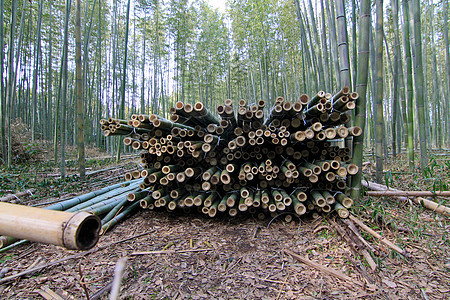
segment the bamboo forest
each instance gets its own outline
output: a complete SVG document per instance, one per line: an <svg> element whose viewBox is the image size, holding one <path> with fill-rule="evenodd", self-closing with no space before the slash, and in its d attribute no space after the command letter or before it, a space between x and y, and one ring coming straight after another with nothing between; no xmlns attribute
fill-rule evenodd
<svg viewBox="0 0 450 300"><path fill-rule="evenodd" d="M107 0L73 0L55 1L0 0L0 299L444 299L450 294L450 218L450 65L448 0Z"/></svg>

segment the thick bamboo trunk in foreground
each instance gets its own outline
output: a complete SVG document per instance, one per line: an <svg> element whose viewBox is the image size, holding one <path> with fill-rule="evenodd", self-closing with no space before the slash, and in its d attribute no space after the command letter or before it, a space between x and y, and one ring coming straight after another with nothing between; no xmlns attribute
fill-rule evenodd
<svg viewBox="0 0 450 300"><path fill-rule="evenodd" d="M0 235L12 236L16 238L24 239L52 244L75 250L86 250L92 248L97 242L99 238L100 224L100 219L96 216L87 212L79 212L75 213L56 211L19 205L0 202Z"/></svg>

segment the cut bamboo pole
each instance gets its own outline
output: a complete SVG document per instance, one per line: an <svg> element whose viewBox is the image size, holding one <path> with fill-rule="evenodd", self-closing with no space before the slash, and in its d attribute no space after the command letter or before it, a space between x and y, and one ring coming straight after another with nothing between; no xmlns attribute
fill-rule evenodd
<svg viewBox="0 0 450 300"><path fill-rule="evenodd" d="M385 196L406 197L434 197L438 196L443 197L449 197L450 195L450 191L400 191L390 190L386 190L384 191L368 191L366 192L368 196L379 197Z"/></svg>
<svg viewBox="0 0 450 300"><path fill-rule="evenodd" d="M93 214L85 212L70 213L13 204L0 202L0 235L52 244L75 250L86 250L91 248L98 242L101 220Z"/></svg>
<svg viewBox="0 0 450 300"><path fill-rule="evenodd" d="M450 208L439 204L433 201L420 197L414 197L410 199L413 201L413 202L426 208L442 214L448 216L450 216ZM398 190L392 189L388 189L386 186L378 184L372 182L368 182L364 180L362 180L362 185L370 189L378 190L379 191L386 191L390 190L395 191L400 191ZM406 200L409 198L402 196L395 196L400 200Z"/></svg>

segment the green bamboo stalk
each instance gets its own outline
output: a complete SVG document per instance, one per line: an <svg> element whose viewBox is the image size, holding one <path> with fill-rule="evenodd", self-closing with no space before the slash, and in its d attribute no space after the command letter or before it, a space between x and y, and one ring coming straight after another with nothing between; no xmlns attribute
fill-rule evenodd
<svg viewBox="0 0 450 300"><path fill-rule="evenodd" d="M332 75L335 74L336 80L336 84L337 88L340 88L340 74L339 70L340 70L338 54L337 52L338 48L337 42L336 23L334 4L334 1L325 1L328 18L328 22L329 34L331 39L331 43L330 50L332 59L334 62L334 73L332 68L330 68L332 72L331 73ZM333 83L331 90L335 90L336 88L334 85L334 79L332 83Z"/></svg>
<svg viewBox="0 0 450 300"><path fill-rule="evenodd" d="M121 199L114 199L116 200L108 204L100 205L97 207L92 206L91 210L86 208L81 211L89 211L98 216L100 216L111 211L113 208L122 203L122 206L125 202L123 198Z"/></svg>
<svg viewBox="0 0 450 300"><path fill-rule="evenodd" d="M307 210L306 206L295 197L291 199L293 200L293 207L296 214L300 216L306 213L307 211Z"/></svg>
<svg viewBox="0 0 450 300"><path fill-rule="evenodd" d="M84 181L86 173L85 166L85 139L84 135L85 131L84 126L84 111L82 71L81 44L81 0L76 0L75 32L76 40L75 46L76 50L75 60L76 64L76 117L77 137L78 165L80 177Z"/></svg>
<svg viewBox="0 0 450 300"><path fill-rule="evenodd" d="M143 190L138 189L134 191L133 191L127 195L127 200L130 201L136 201L140 200L144 198L149 194L152 192L150 191L145 189Z"/></svg>
<svg viewBox="0 0 450 300"><path fill-rule="evenodd" d="M297 191L296 189L294 193L295 199L296 199L301 202L303 202L307 200L307 196L305 192L302 190L301 189L297 189Z"/></svg>
<svg viewBox="0 0 450 300"><path fill-rule="evenodd" d="M123 200L124 196L126 199L126 195L124 194L123 194L116 197L94 203L88 206L86 206L76 211L86 211L91 212L95 210L111 204L111 203L115 203L116 205L119 201ZM115 206L114 204L113 207Z"/></svg>
<svg viewBox="0 0 450 300"><path fill-rule="evenodd" d="M151 194L148 195L139 201L140 202L140 206L145 209L154 204L155 200L158 200L154 198L153 198ZM181 196L173 200L175 201L176 200L178 206L178 200L181 199L182 196ZM128 202L128 199L127 200Z"/></svg>
<svg viewBox="0 0 450 300"><path fill-rule="evenodd" d="M134 188L134 190L138 190L139 188L135 185L131 187L126 187L131 189L119 189L111 191L103 195L98 196L86 201L85 201L70 208L64 211L73 212L80 210L89 206L105 200L105 199L113 197L118 198L122 196L127 196Z"/></svg>
<svg viewBox="0 0 450 300"><path fill-rule="evenodd" d="M18 241L19 239L13 237L5 236L0 236L0 249L1 249L10 245Z"/></svg>
<svg viewBox="0 0 450 300"><path fill-rule="evenodd" d="M226 194L221 200L218 205L217 208L217 210L221 212L225 212L227 208L227 200L229 196L229 194Z"/></svg>
<svg viewBox="0 0 450 300"><path fill-rule="evenodd" d="M407 110L407 119L408 141L407 145L410 171L414 169L414 123L413 96L413 88L412 65L411 51L410 38L410 30L409 1L407 0L402 1L403 15L404 22L403 23L403 39L405 55L406 65L406 88Z"/></svg>
<svg viewBox="0 0 450 300"><path fill-rule="evenodd" d="M124 119L125 117L125 99L127 67L128 44L128 37L130 14L130 0L127 1L127 2L125 34L124 56L123 59L122 78L120 94L120 99L119 118ZM116 158L117 163L120 159L120 155L122 146L122 143L118 139Z"/></svg>
<svg viewBox="0 0 450 300"><path fill-rule="evenodd" d="M400 115L399 108L400 110L399 89L399 60L398 58L400 50L399 52L398 20L398 0L392 0L392 11L394 31L394 43L393 48L394 56L393 71L392 104L392 145L393 155L395 158L399 152L398 149L401 149L401 145L398 145L399 140L400 136L397 136L398 130L400 127L399 117ZM401 138L400 141L401 144Z"/></svg>
<svg viewBox="0 0 450 300"><path fill-rule="evenodd" d="M204 200L203 205L206 207L210 207L217 197L218 196L217 192L212 192L214 193L210 193L206 199Z"/></svg>
<svg viewBox="0 0 450 300"><path fill-rule="evenodd" d="M384 72L383 55L383 37L384 33L383 28L383 0L377 0L376 3L376 52L376 97L374 102L375 114L375 123L376 133L375 137L376 143L375 149L376 157L376 180L379 184L384 180L383 175L384 156L383 151L384 129L383 106L383 76Z"/></svg>
<svg viewBox="0 0 450 300"><path fill-rule="evenodd" d="M335 203L335 197L328 191L325 190L321 191L322 194L325 199L327 204L330 205L334 203Z"/></svg>
<svg viewBox="0 0 450 300"><path fill-rule="evenodd" d="M141 181L143 180L138 179L125 183L120 183L105 187L99 190L95 191L66 200L62 202L56 203L52 205L45 207L46 209L55 210L61 211L66 210L76 205L93 198L104 194L108 192L118 188L125 184L128 186L133 183L136 182Z"/></svg>
<svg viewBox="0 0 450 300"><path fill-rule="evenodd" d="M0 132L2 147L3 160L7 154L7 149L6 128L6 99L4 91L5 85L3 78L3 76L0 76L0 123ZM4 50L3 52L4 46L4 0L0 0L0 74L4 74Z"/></svg>
<svg viewBox="0 0 450 300"><path fill-rule="evenodd" d="M20 240L12 244L0 249L0 254L5 252L15 247L23 244L28 242L28 240Z"/></svg>
<svg viewBox="0 0 450 300"><path fill-rule="evenodd" d="M446 95L450 95L450 53L449 48L448 25L449 20L448 15L448 8L449 10L448 0L444 0L443 10L444 12L444 16L443 21L444 19L443 29L445 57L445 76L443 76L445 80L446 85L443 89ZM444 118L446 126L445 129L447 139L446 140L446 144L449 145L450 125L450 117L448 113L445 113L445 118ZM443 110L448 112L450 107L449 106L449 101L445 101L445 106Z"/></svg>
<svg viewBox="0 0 450 300"><path fill-rule="evenodd" d="M348 40L346 16L345 15L345 0L337 0L336 3L336 11L337 15L336 18L337 22L338 44L339 55L340 67L340 80L341 78L340 86L342 87L347 86L351 87L351 75L349 67Z"/></svg>
<svg viewBox="0 0 450 300"><path fill-rule="evenodd" d="M217 213L217 209L219 204L221 200L222 199L216 199L213 203L209 208L208 214L211 218L215 216Z"/></svg>
<svg viewBox="0 0 450 300"><path fill-rule="evenodd" d="M413 18L414 26L415 53L414 58L414 77L416 101L416 107L418 116L419 132L420 156L420 165L423 172L428 164L427 149L426 122L425 117L425 109L424 86L424 77L422 47L422 33L420 4L419 0L412 0L412 7L414 14Z"/></svg>
<svg viewBox="0 0 450 300"><path fill-rule="evenodd" d="M317 206L322 207L326 205L327 203L325 199L319 191L311 191L310 194L313 200L313 203Z"/></svg>
<svg viewBox="0 0 450 300"><path fill-rule="evenodd" d="M356 90L359 95L359 99L357 103L355 114L355 125L361 128L363 133L359 136L353 138L353 154L352 163L358 166L359 170L363 170L362 169L362 163L364 147L364 135L366 120L366 98L368 75L369 49L369 36L370 24L371 0L361 0L359 28L360 35L358 45L358 51L359 55L357 71L357 81ZM360 171L351 178L351 196L355 199L360 199L361 193L361 171Z"/></svg>
<svg viewBox="0 0 450 300"><path fill-rule="evenodd" d="M353 204L353 200L341 192L337 192L334 197L340 203L346 208L350 208Z"/></svg>
<svg viewBox="0 0 450 300"><path fill-rule="evenodd" d="M121 221L132 213L139 208L140 203L138 202L134 202L113 218L109 221L102 225L102 234L109 230L113 227L119 222Z"/></svg>

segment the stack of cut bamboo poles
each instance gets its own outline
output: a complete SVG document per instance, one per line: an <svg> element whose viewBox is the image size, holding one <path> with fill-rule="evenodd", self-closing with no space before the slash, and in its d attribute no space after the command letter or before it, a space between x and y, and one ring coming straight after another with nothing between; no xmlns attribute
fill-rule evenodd
<svg viewBox="0 0 450 300"><path fill-rule="evenodd" d="M169 120L156 115L132 115L131 120L101 120L104 135L125 135L123 142L134 149L142 151L141 158L144 170L125 174L127 180L143 178L140 191L130 194L129 201L139 201L142 208L154 209L163 207L170 211L180 210L188 213L193 209L211 217L220 214L234 216L241 212L278 214L284 212L300 215L310 213L316 218L321 212L328 213L335 211L343 218L347 217L353 202L347 195L347 178L359 171L357 166L351 163L351 150L340 146L343 139L362 134L361 128L344 126L352 119L348 111L354 108L358 95L346 87L334 96L321 90L311 98L303 94L297 102L290 102L278 96L267 118L263 118L266 101L261 100L252 105L247 105L246 101L240 100L236 108L230 98L217 108L218 119L200 101L194 104L178 102L170 111L171 115Z"/></svg>

